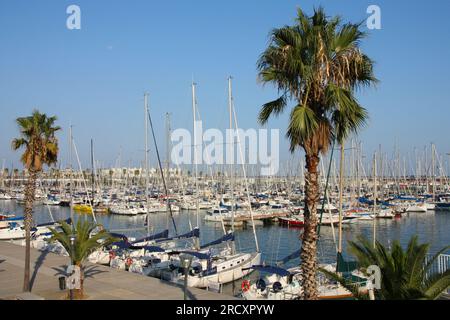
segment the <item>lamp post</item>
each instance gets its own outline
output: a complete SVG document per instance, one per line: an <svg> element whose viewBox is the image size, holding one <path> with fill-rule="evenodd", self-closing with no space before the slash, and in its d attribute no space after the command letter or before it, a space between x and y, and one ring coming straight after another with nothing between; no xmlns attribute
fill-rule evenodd
<svg viewBox="0 0 450 320"><path fill-rule="evenodd" d="M187 300L187 292L188 276L189 272L192 262L192 257L187 255L184 255L180 257L182 266L184 270L185 275L184 284L184 300Z"/></svg>
<svg viewBox="0 0 450 320"><path fill-rule="evenodd" d="M76 238L76 237L73 233L70 237L71 249L71 264L73 267L74 263L74 245ZM70 300L73 300L73 289L71 288L69 289L70 295Z"/></svg>

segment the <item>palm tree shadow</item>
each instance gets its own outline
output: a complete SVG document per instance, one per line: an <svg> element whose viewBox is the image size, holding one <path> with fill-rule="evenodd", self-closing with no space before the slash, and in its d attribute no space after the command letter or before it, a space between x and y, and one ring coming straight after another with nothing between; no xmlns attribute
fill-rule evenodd
<svg viewBox="0 0 450 320"><path fill-rule="evenodd" d="M7 260L0 260L0 264L6 261ZM0 272L4 272L6 270L0 270Z"/></svg>
<svg viewBox="0 0 450 320"><path fill-rule="evenodd" d="M198 300L195 294L193 294L188 288L186 293L187 295L187 300ZM184 291L184 288L183 289Z"/></svg>
<svg viewBox="0 0 450 320"><path fill-rule="evenodd" d="M40 267L41 267L47 256L49 252L45 250L44 250L40 252L42 253L41 254L37 260L34 268L33 274L30 280L30 290L32 289L38 272Z"/></svg>
<svg viewBox="0 0 450 320"><path fill-rule="evenodd" d="M94 265L92 266L84 267L84 278L93 278L94 276L99 274L109 272L107 271L101 270L98 268L99 267ZM57 272L55 275L56 276L60 275L63 276L69 276L69 274L67 274L67 266L61 266L51 268Z"/></svg>
<svg viewBox="0 0 450 320"><path fill-rule="evenodd" d="M93 278L95 275L103 273L107 273L109 271L105 271L98 268L98 266L92 265L94 266L85 267L84 270L84 277L87 278Z"/></svg>

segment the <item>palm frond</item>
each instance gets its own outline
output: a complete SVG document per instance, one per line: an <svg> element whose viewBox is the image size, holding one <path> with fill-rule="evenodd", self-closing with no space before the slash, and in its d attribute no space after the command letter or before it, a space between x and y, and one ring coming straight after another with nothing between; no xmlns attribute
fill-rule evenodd
<svg viewBox="0 0 450 320"><path fill-rule="evenodd" d="M279 98L278 99L265 104L263 106L260 112L259 117L259 122L262 124L266 124L268 120L272 114L276 116L282 113L284 109L286 106L286 98L284 95Z"/></svg>
<svg viewBox="0 0 450 320"><path fill-rule="evenodd" d="M322 273L329 278L337 282L343 287L351 293L356 300L368 300L369 298L367 294L364 294L359 291L359 286L351 281L341 276L336 273L331 272L323 268L318 268L318 271Z"/></svg>
<svg viewBox="0 0 450 320"><path fill-rule="evenodd" d="M434 275L427 280L426 279L425 286L425 292L424 292L427 298L433 300L438 299L442 294L442 293L450 287L450 270L446 270L443 274L438 274Z"/></svg>

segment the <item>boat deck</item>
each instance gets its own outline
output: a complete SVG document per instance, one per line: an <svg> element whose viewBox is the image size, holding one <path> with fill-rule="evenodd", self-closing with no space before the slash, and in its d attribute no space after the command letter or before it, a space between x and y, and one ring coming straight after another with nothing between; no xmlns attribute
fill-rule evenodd
<svg viewBox="0 0 450 320"><path fill-rule="evenodd" d="M184 291L183 287L152 278L95 264L86 263L84 288L87 300L184 300ZM69 261L68 257L59 256L53 253L31 249L31 282L33 295L49 300L61 300L66 298L67 292L59 290L58 277L64 276L66 267ZM8 242L0 242L0 299L18 299L22 294L25 248ZM236 298L195 288L188 288L188 296L189 300L230 300Z"/></svg>

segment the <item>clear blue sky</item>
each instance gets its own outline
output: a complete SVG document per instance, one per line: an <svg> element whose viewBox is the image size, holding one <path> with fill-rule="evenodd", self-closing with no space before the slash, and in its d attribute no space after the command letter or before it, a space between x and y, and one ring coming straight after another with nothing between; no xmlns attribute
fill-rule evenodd
<svg viewBox="0 0 450 320"><path fill-rule="evenodd" d="M397 140L402 152L412 152L414 147L422 149L434 141L440 153L450 152L449 129L450 103L450 2L446 0L420 1L367 1L363 0L297 1L124 1L50 0L42 1L0 0L0 161L6 159L8 168L14 161L18 166L18 155L10 150L10 140L18 134L14 119L29 114L34 107L59 117L58 123L65 129L60 135L62 164L67 162L68 127L70 122L74 125L74 135L84 167L89 165L89 142L92 137L96 144L96 158L106 165L114 164L122 146L124 163L132 159L137 166L143 157L143 92L149 90L151 111L162 150L164 146L164 113L172 112L172 128L191 127L190 83L193 75L198 85L198 99L200 112L207 127L225 128L227 121L227 75L234 76L234 94L240 128L257 127L256 117L260 106L277 95L271 87L262 88L256 81L256 60L267 44L269 30L293 22L298 5L310 14L314 6L323 5L329 15L341 14L346 20L355 22L367 19L367 5L378 4L382 11L382 30L373 30L363 45L364 50L376 61L376 74L381 81L378 88L362 92L359 96L361 102L370 112L369 126L359 135L368 154L382 143L384 150L392 150ZM82 30L66 30L66 7L71 4L80 5L82 14ZM270 122L270 127L286 129L287 115ZM289 158L287 144L284 140L281 148L284 159Z"/></svg>

